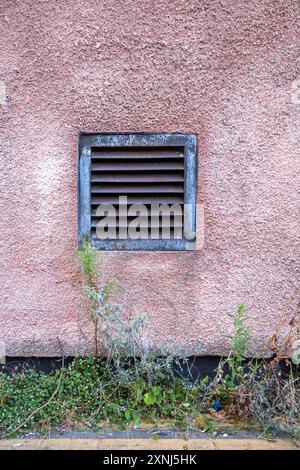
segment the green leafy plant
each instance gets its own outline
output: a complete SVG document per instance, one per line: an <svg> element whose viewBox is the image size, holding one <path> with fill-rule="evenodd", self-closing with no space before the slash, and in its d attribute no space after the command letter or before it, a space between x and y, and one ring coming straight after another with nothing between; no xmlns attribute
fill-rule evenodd
<svg viewBox="0 0 300 470"><path fill-rule="evenodd" d="M94 325L94 345L95 357L97 357L101 346L99 338L99 319L107 317L108 313L112 311L112 307L108 305L109 298L114 288L114 281L104 282L103 273L96 271L96 257L97 253L93 250L90 241L87 237L84 237L81 242L81 248L78 253L79 264L82 271L85 283L83 291L90 301L91 311L90 317Z"/></svg>
<svg viewBox="0 0 300 470"><path fill-rule="evenodd" d="M163 400L163 396L161 392L161 387L159 386L153 386L149 391L144 394L144 403L149 406L156 404L159 405L161 404Z"/></svg>
<svg viewBox="0 0 300 470"><path fill-rule="evenodd" d="M210 418L206 415L202 415L205 424L203 428L203 432L207 432L212 433L215 431L215 424L214 420Z"/></svg>
<svg viewBox="0 0 300 470"><path fill-rule="evenodd" d="M245 361L245 353L249 347L250 333L250 329L247 323L249 319L247 314L245 304L240 304L237 309L237 310L233 316L233 321L234 331L233 335L229 335L228 337L231 343L231 347L230 352L226 360L229 368L229 373L225 375L225 380L227 388L234 389L243 378L244 374L244 370L243 366Z"/></svg>
<svg viewBox="0 0 300 470"><path fill-rule="evenodd" d="M95 263L96 253L92 250L90 241L88 237L83 237L81 244L80 250L78 252L78 257L80 266L82 269L86 282L89 287L94 287L96 282L95 267Z"/></svg>

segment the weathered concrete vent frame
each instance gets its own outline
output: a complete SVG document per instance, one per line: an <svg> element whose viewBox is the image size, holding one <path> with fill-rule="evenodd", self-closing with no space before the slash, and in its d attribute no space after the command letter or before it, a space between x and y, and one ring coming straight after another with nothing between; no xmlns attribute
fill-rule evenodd
<svg viewBox="0 0 300 470"><path fill-rule="evenodd" d="M188 223L187 232L196 234L196 204L197 182L197 138L195 134L173 133L152 133L92 134L82 133L79 137L78 191L78 241L79 245L84 236L89 237L92 241L93 248L97 250L120 251L184 251L190 249L191 242L195 242L195 239L146 239L134 240L130 239L120 240L108 240L92 239L91 234L91 159L93 148L110 147L113 149L120 149L124 150L128 147L145 147L145 149L160 147L179 147L183 148L184 154L184 205L189 204L192 209L190 218L184 224Z"/></svg>

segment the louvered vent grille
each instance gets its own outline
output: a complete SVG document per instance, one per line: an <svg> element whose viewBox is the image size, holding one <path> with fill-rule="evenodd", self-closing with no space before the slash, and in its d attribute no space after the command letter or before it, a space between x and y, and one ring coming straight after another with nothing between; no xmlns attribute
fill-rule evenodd
<svg viewBox="0 0 300 470"><path fill-rule="evenodd" d="M127 196L128 207L132 204L145 204L149 210L151 204L180 204L183 208L184 198L184 149L180 147L120 147L116 148L108 147L92 147L91 152L91 220L92 238L97 238L96 227L101 218L95 214L99 205L114 205L117 213L116 224L116 239L119 239L119 230L122 225L118 217L119 205L119 196ZM183 218L179 220L171 216L170 221L170 238L174 238L174 227L180 226L182 232ZM149 230L146 238L150 237L150 227L159 227L159 239L161 236L162 216L151 224L151 219L149 218ZM128 217L128 223L136 217ZM175 233L178 234L178 227Z"/></svg>

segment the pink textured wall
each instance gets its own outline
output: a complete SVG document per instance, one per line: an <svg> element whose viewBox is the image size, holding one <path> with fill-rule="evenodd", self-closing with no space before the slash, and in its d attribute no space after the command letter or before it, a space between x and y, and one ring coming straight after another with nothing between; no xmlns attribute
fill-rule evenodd
<svg viewBox="0 0 300 470"><path fill-rule="evenodd" d="M66 355L89 351L92 346L92 334L77 284L79 280L74 261L77 229L77 138L80 131L102 132L143 131L195 132L199 137L199 200L205 207L205 244L199 252L169 253L108 253L103 256L104 270L119 282L120 288L116 295L130 314L147 312L151 317L152 333L160 331L190 345L197 341L202 354L220 354L226 350L228 342L225 336L232 330L229 314L241 302L248 304L257 354L272 333L281 314L290 315L285 306L289 295L298 284L300 268L299 192L300 176L300 100L292 99L293 82L300 77L299 48L299 0L215 0L199 1L165 0L109 0L83 1L2 0L0 20L1 34L0 63L1 96L0 113L1 137L0 221L1 227L0 339L6 342L8 355L60 355L57 338L61 341Z"/></svg>

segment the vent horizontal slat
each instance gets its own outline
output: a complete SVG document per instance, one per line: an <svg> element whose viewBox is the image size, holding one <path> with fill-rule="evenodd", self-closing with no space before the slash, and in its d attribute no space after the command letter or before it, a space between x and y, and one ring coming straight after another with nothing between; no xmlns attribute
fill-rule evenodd
<svg viewBox="0 0 300 470"><path fill-rule="evenodd" d="M128 196L127 199L128 204L153 204L158 203L163 204L161 203L168 204L179 203L183 203L183 196L177 195L179 196L173 195L163 195L165 196L157 195L153 196L153 195L147 197L146 195L140 196L133 195L135 196ZM112 196L99 196L91 198L91 205L108 204L119 204L119 197L111 195Z"/></svg>
<svg viewBox="0 0 300 470"><path fill-rule="evenodd" d="M116 223L112 222L110 222L109 226L112 227L128 227L131 221L128 221L128 223L120 222L117 221ZM183 227L183 223L182 223L171 221L170 224L166 225L172 228L177 227ZM162 222L151 222L151 224L149 220L149 229L150 227L150 226L156 228L162 228ZM92 228L96 228L99 221L93 221L92 224ZM132 218L135 219L136 217Z"/></svg>
<svg viewBox="0 0 300 470"><path fill-rule="evenodd" d="M184 189L182 184L143 184L143 185L135 183L136 184L120 184L111 184L110 185L104 184L101 185L93 184L90 191L94 194L100 194L107 193L112 194L116 194L149 193L183 193Z"/></svg>
<svg viewBox="0 0 300 470"><path fill-rule="evenodd" d="M139 151L135 150L131 151L126 150L112 151L107 150L99 151L92 151L92 159L98 160L101 159L105 160L118 159L126 159L124 160L131 159L144 159L146 160L155 158L161 159L172 158L179 159L184 157L183 152L179 150L175 150L169 149L171 150L141 150Z"/></svg>
<svg viewBox="0 0 300 470"><path fill-rule="evenodd" d="M101 217L103 217L98 215L97 216L96 209L92 209L91 214L92 219L97 219ZM118 203L114 205L115 210L115 214L118 218L120 215ZM168 210L163 210L161 211L160 212L160 216L163 215L167 215L171 212ZM147 204L145 204L146 208L147 206L149 217L151 213L151 206ZM133 215L135 216L128 216L128 221L130 218L134 218L137 216ZM182 206L182 215L184 211ZM171 215L171 219L173 217L172 213ZM105 207L101 207L104 209L105 211ZM125 215L123 214L121 214L121 215Z"/></svg>
<svg viewBox="0 0 300 470"><path fill-rule="evenodd" d="M163 162L147 162L143 163L139 162L135 163L136 162L113 162L105 163L92 163L91 170L93 171L129 171L142 170L144 171L149 170L153 171L170 170L184 170L184 164L180 162L167 162L161 161Z"/></svg>
<svg viewBox="0 0 300 470"><path fill-rule="evenodd" d="M96 231L92 231L91 237L93 241L99 239L97 235ZM168 238L166 239L178 239L176 238L175 238L174 231L170 230L170 234ZM150 238L150 236L151 230L148 230L148 236L139 238L142 240L149 240ZM163 231L159 230L160 239L162 239L162 232ZM117 232L117 236L115 239L115 240L119 240L119 236L118 235L118 230ZM120 239L120 240L124 240L125 239Z"/></svg>
<svg viewBox="0 0 300 470"><path fill-rule="evenodd" d="M183 172L171 173L158 173L154 174L136 173L111 174L97 173L93 172L92 174L91 181L96 183L105 182L115 183L124 182L136 183L153 182L153 183L158 182L158 183L163 182L184 182L184 177Z"/></svg>

